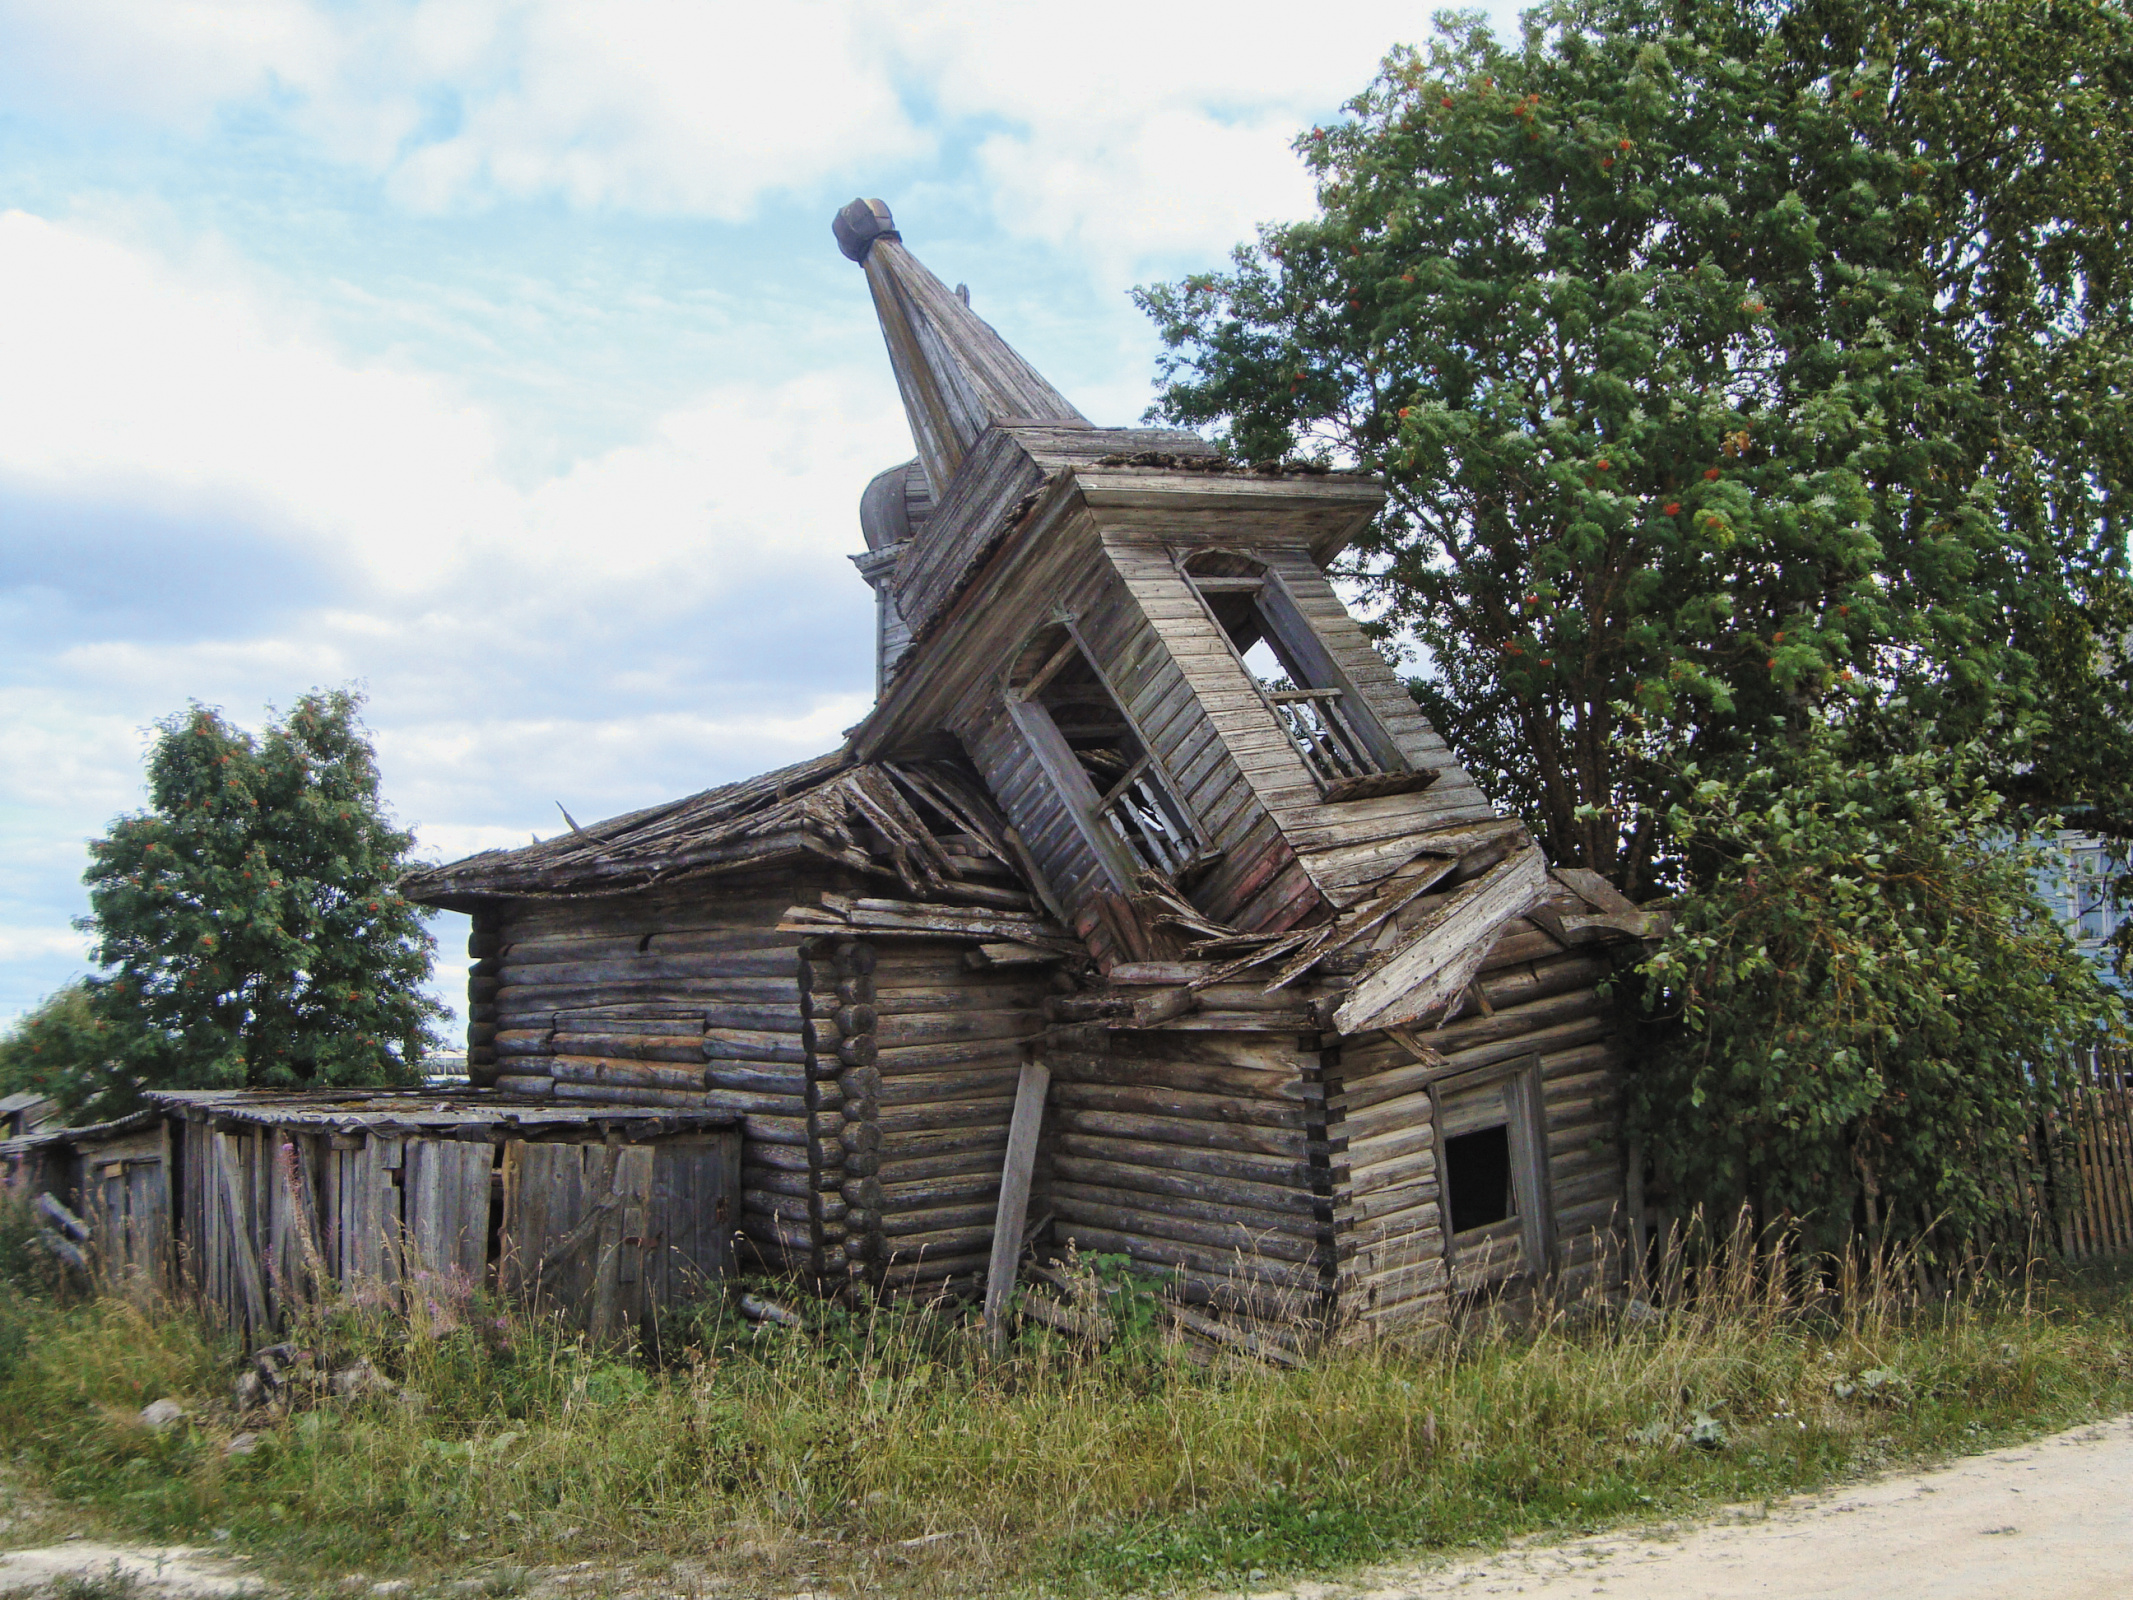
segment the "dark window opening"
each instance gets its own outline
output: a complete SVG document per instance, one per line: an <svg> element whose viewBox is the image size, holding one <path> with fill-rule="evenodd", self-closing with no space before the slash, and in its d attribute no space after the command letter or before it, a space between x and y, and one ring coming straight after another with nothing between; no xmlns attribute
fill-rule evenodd
<svg viewBox="0 0 2133 1600"><path fill-rule="evenodd" d="M1069 804L1079 810L1119 865L1131 871L1149 869L1176 876L1197 858L1200 846L1183 810L1168 790L1160 770L1103 679L1065 627L1048 628L1024 650L1010 676L1010 690L1023 709L1023 726L1039 747L1039 755Z"/></svg>
<svg viewBox="0 0 2133 1600"><path fill-rule="evenodd" d="M1425 787L1436 774L1413 771L1286 590L1260 562L1228 551L1201 551L1188 558L1183 569L1267 700L1292 744L1331 801L1402 792Z"/></svg>
<svg viewBox="0 0 2133 1600"><path fill-rule="evenodd" d="M1444 1190L1452 1230L1455 1234L1507 1220L1517 1214L1508 1127L1499 1125L1449 1137L1444 1144Z"/></svg>

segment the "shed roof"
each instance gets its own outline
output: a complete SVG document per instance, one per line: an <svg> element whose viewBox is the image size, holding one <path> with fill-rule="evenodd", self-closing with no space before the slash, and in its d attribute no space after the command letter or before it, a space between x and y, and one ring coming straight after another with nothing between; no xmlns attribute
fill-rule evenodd
<svg viewBox="0 0 2133 1600"><path fill-rule="evenodd" d="M603 1134L611 1128L636 1138L737 1126L737 1115L728 1111L587 1103L565 1104L488 1089L456 1088L442 1093L396 1089L153 1091L146 1097L166 1112L203 1114L259 1126L306 1128L322 1132L487 1137L517 1133L548 1136L579 1129Z"/></svg>

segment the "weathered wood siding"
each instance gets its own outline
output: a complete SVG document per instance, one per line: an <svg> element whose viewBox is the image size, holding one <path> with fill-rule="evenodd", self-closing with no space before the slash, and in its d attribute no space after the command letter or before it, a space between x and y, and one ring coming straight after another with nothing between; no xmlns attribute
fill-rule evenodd
<svg viewBox="0 0 2133 1600"><path fill-rule="evenodd" d="M965 1293L978 1287L985 1269L1017 1076L1031 1039L1042 1029L1046 978L1028 968L973 972L964 967L965 940L844 941L811 953L805 973L815 1054L809 1065L817 1167L815 1210L825 1276L851 1274L898 1294Z"/></svg>
<svg viewBox="0 0 2133 1600"><path fill-rule="evenodd" d="M1206 845L1224 852L1221 864L1193 887L1193 901L1214 917L1254 931L1280 931L1321 906L1320 896L1266 812L1176 654L1179 641L1166 640L1118 571L1102 560L1086 562L1058 597L1105 678ZM1058 896L1105 959L1144 959L1150 952L1110 948L1110 931L1088 913L1096 898L1114 890L1111 877L996 691L979 715L960 730L967 750ZM1217 647L1224 647L1202 612L1199 622Z"/></svg>
<svg viewBox="0 0 2133 1600"><path fill-rule="evenodd" d="M1257 807L1301 866L1297 875L1335 900L1380 876L1414 851L1406 839L1416 831L1491 818L1496 812L1460 767L1341 601L1303 543L1257 541L1248 525L1224 532L1195 532L1145 524L1104 530L1105 549L1233 762ZM1326 804L1304 762L1255 689L1246 671L1175 564L1175 548L1217 544L1261 559L1280 578L1334 660L1359 691L1411 766L1439 771L1438 781L1420 793Z"/></svg>
<svg viewBox="0 0 2133 1600"><path fill-rule="evenodd" d="M1341 1040L1326 1073L1334 1088L1328 1134L1344 1144L1347 1166L1335 1198L1346 1221L1339 1275L1339 1321L1352 1332L1386 1331L1426 1324L1445 1315L1449 1289L1429 1085L1528 1055L1539 1057L1555 1267L1568 1287L1582 1284L1605 1256L1607 1231L1619 1226L1625 1176L1618 1127L1618 1101L1624 1052L1614 1005L1592 987L1612 969L1605 955L1566 952L1536 926L1519 918L1498 938L1476 985L1495 1015L1468 1014L1423 1038L1447 1060L1441 1069L1420 1065L1396 1042L1377 1032Z"/></svg>
<svg viewBox="0 0 2133 1600"><path fill-rule="evenodd" d="M639 894L583 899L508 902L498 916L493 1035L501 1088L566 1100L703 1107L740 1113L744 1138L741 1229L766 1265L805 1268L815 1253L804 1193L795 1199L791 1174L807 1172L806 1062L798 949L802 936L773 931L787 907L815 900L821 891L859 889L851 873L826 865L824 869L719 877Z"/></svg>
<svg viewBox="0 0 2133 1600"><path fill-rule="evenodd" d="M1208 990L1209 1011L1170 1028L1114 1032L1098 1051L1046 1050L1052 1081L1044 1137L1048 1162L1031 1201L1032 1214L1053 1213L1052 1240L1088 1252L1123 1253L1144 1270L1172 1275L1180 1298L1283 1326L1321 1319L1335 1283L1337 1188L1346 1178L1337 1139L1329 1138L1325 1062L1306 1011L1284 1032L1277 1012L1258 1014L1270 1031L1251 1031L1236 1004L1268 1005L1254 987Z"/></svg>

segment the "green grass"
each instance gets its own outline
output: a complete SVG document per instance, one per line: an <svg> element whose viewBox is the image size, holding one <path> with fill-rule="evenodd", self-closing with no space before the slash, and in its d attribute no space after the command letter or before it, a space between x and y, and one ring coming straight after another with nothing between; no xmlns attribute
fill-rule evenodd
<svg viewBox="0 0 2133 1600"><path fill-rule="evenodd" d="M412 1326L346 1310L311 1332L340 1362L364 1354L407 1390L297 1410L248 1457L226 1457L234 1348L179 1311L0 1290L0 1432L24 1481L116 1534L202 1542L218 1528L284 1580L320 1588L352 1569L428 1582L483 1573L499 1595L518 1592L527 1569L565 1561L688 1563L751 1590L788 1593L803 1580L916 1594L1165 1592L1638 1521L1807 1489L1886 1465L1964 1452L2133 1407L2133 1289L2122 1275L2040 1282L1916 1303L1864 1289L1839 1298L1716 1273L1675 1283L1666 1317L1632 1322L1596 1303L1560 1306L1519 1325L1486 1319L1434 1340L1333 1350L1298 1371L1196 1364L1149 1332L1096 1351L1032 1332L997 1356L950 1314L812 1311L805 1331L755 1333L717 1302L666 1328L662 1364L590 1350L552 1327L475 1302L419 1309ZM187 1404L189 1420L161 1435L138 1424L139 1408L165 1395Z"/></svg>

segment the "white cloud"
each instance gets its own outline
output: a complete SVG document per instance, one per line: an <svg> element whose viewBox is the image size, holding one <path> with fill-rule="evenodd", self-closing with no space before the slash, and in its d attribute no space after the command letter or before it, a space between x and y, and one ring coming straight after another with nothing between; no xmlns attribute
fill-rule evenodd
<svg viewBox="0 0 2133 1600"><path fill-rule="evenodd" d="M413 600L479 570L486 593L520 594L568 571L584 589L668 572L646 603L693 602L806 554L832 555L856 544L853 509L867 474L906 450L904 424L880 376L831 373L714 386L633 442L522 489L499 470L496 421L435 374L346 360L286 297L208 252L174 263L87 230L14 211L0 221L0 481L153 508L210 506L303 549L364 585ZM125 672L121 646L75 664L92 672Z"/></svg>
<svg viewBox="0 0 2133 1600"><path fill-rule="evenodd" d="M433 213L506 199L559 197L575 205L740 220L767 195L836 183L879 188L944 146L975 141L1004 226L1023 236L1082 247L1099 271L1179 252L1217 252L1264 220L1304 212L1311 189L1288 145L1303 125L1364 87L1389 46L1427 35L1429 10L1387 0L1345 4L1298 23L1211 0L1082 0L1066 23L1056 5L1025 0L983 6L870 0L601 0L415 0L350 8L312 0L0 0L0 30L14 33L15 71L0 67L0 88L198 127L218 106L272 107L337 159L384 178L403 205ZM1515 28L1515 4L1489 6L1499 33Z"/></svg>

